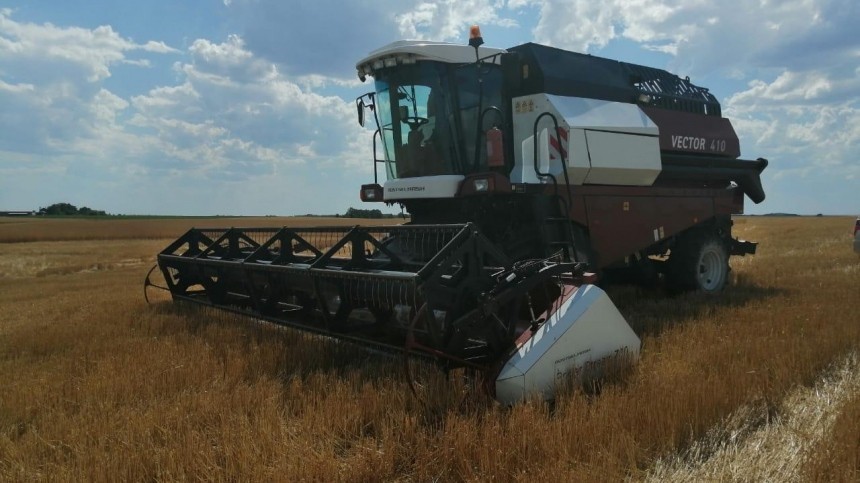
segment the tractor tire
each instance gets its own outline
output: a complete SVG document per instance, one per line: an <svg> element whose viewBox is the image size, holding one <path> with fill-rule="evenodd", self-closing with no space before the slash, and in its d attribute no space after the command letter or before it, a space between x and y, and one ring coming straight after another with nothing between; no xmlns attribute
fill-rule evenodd
<svg viewBox="0 0 860 483"><path fill-rule="evenodd" d="M696 230L682 236L676 243L670 254L666 275L669 289L676 292L693 291L709 294L721 293L727 282L730 268L728 262L729 254L727 244L715 232L708 230Z"/></svg>

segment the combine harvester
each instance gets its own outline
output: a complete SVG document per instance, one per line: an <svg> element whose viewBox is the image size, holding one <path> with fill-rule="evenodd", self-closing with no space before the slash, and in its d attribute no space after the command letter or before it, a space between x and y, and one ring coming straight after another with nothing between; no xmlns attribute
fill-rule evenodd
<svg viewBox="0 0 860 483"><path fill-rule="evenodd" d="M559 380L594 373L608 358L636 358L641 343L606 294L594 284L596 273L631 272L654 284L659 279L678 289L720 292L727 280L729 255L754 254L756 244L733 239L731 215L743 212L744 194L757 203L765 199L759 176L768 161L739 159L739 140L712 93L665 71L528 43L505 50L481 47L481 35L475 26L468 45L408 41L396 42L371 53L357 64L359 79L375 78L375 90L356 99L360 124L370 112L377 128L373 140L375 168L384 170L386 181L361 186L361 201L399 204L411 214L411 222L401 226L246 229L192 229L158 254L158 265L174 300L211 306L335 338L430 359L445 369L472 368L484 375L489 391L502 403L513 403L535 392L550 397Z"/></svg>

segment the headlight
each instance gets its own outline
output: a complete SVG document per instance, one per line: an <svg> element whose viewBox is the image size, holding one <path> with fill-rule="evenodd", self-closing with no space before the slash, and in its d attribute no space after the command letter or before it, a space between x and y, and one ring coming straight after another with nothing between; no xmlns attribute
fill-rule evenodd
<svg viewBox="0 0 860 483"><path fill-rule="evenodd" d="M383 191L381 186L377 184L371 184L367 185L362 185L360 192L360 197L361 201L366 202L380 202L384 200L383 195Z"/></svg>

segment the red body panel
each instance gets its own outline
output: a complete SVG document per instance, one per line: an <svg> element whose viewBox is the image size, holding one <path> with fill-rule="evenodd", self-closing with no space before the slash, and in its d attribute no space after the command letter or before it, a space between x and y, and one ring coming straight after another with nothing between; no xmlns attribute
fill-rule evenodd
<svg viewBox="0 0 860 483"><path fill-rule="evenodd" d="M591 244L598 256L598 262L601 268L616 262L622 261L628 256L718 215L731 215L743 212L743 195L738 190L716 189L694 189L658 187L574 186L571 190L571 211L569 215L572 220L588 228Z"/></svg>
<svg viewBox="0 0 860 483"><path fill-rule="evenodd" d="M652 107L643 107L643 110L659 128L660 148L662 152L671 152L714 155L735 158L740 156L739 140L729 120L725 118L684 112Z"/></svg>

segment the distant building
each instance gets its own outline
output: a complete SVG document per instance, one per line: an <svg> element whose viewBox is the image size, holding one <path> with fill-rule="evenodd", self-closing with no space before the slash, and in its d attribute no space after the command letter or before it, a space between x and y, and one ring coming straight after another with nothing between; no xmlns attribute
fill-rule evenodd
<svg viewBox="0 0 860 483"><path fill-rule="evenodd" d="M0 211L0 216L6 217L21 216L35 216L37 212L33 211Z"/></svg>

